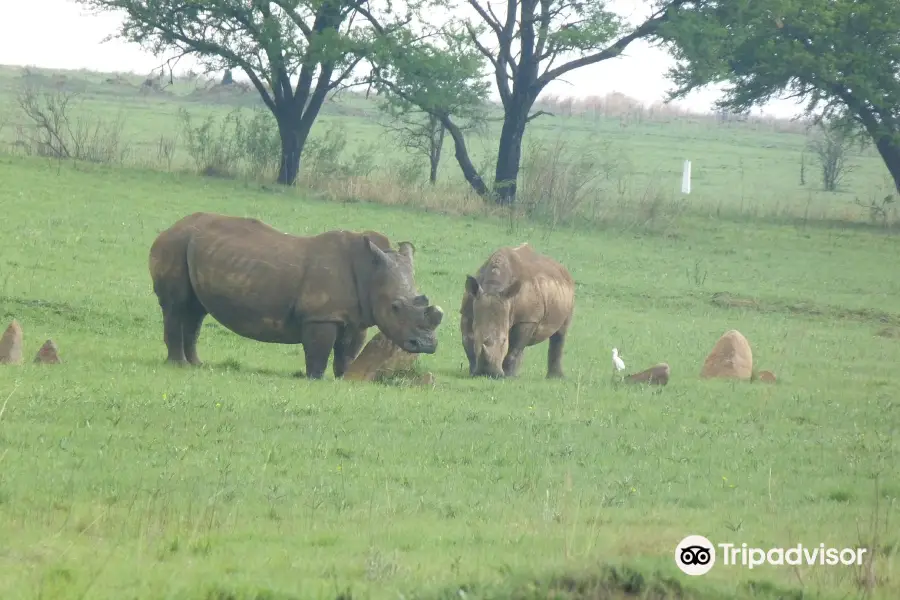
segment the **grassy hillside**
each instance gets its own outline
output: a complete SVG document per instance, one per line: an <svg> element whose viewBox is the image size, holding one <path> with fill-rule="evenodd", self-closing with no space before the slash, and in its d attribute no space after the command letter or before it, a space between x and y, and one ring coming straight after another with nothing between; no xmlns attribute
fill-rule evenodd
<svg viewBox="0 0 900 600"><path fill-rule="evenodd" d="M899 489L896 363L900 360L900 286L892 260L900 248L897 236L862 229L712 219L681 213L654 227L552 228L541 222L425 212L408 207L311 199L304 191L139 167L87 164L8 154L0 157L0 322L21 321L28 361L47 337L59 344L63 365L0 367L0 595L4 598L336 598L509 598L548 597L547 587L572 597L623 598L638 591L660 597L731 598L854 598L868 588L876 598L897 598ZM298 235L339 228L373 228L416 245L417 286L446 311L437 353L420 359L437 377L433 388L367 384L291 377L302 364L302 348L245 341L208 319L200 339L201 370L165 367L161 315L150 287L146 253L157 232L198 209L251 216ZM546 344L528 350L519 380L487 381L467 378L457 312L464 281L496 246L527 241L565 263L577 281L576 319L564 358L567 380L545 381ZM760 156L747 189L763 202L759 181L792 186L787 177L767 177L759 167L798 153L802 137L687 124L646 123L620 142L649 147L660 164L683 143L727 161ZM693 533L736 545L868 547L874 560L863 567L819 566L740 568L718 564L706 577L684 577L671 560L677 542ZM755 368L775 371L776 385L699 380L700 364L718 336L735 327L753 343ZM130 110L130 132L147 143L190 100L107 97L93 90L87 102ZM617 386L610 381L610 348L618 346L631 372L666 360L673 380L662 390ZM740 205L724 166L719 183L697 184L697 197ZM346 126L352 140L366 135L361 116L338 116L334 106L326 117ZM873 158L859 158L870 174L879 172ZM103 76L80 74L100 88ZM194 111L215 111L208 103L194 103Z"/></svg>
<svg viewBox="0 0 900 600"><path fill-rule="evenodd" d="M872 147L847 149L848 172L837 192L823 192L819 165L802 124L772 120L720 123L712 116L685 114L671 107L617 108L613 99L583 107L580 113L563 102L550 100L543 106L556 115L538 118L527 128L523 181L524 204L540 204L535 211L555 222L606 221L610 215L678 215L686 212L721 217L854 221L869 222L874 214L867 206L880 203L892 188L885 168ZM232 123L225 123L226 116L238 110L245 122L263 107L256 92L246 83L224 87L204 78L156 79L144 86L145 78L127 74L103 74L0 67L0 126L0 143L7 142L17 154L37 153L35 120L22 115L17 96L30 89L39 102L53 101L57 93L72 94L67 111L72 130L98 132L93 138L98 146L112 146L123 163L167 170L203 170L215 155L229 154L236 143ZM398 180L423 180L427 168L405 150L380 123L386 123L375 102L358 93L344 93L326 103L304 156L304 183L334 197L407 203L415 195L417 204L470 213L478 206L463 196L469 191L454 160L452 143L446 139L438 189L405 185L398 191ZM492 177L499 127L497 110L485 133L468 137L469 150L485 178ZM688 197L680 194L683 160L692 160L692 192ZM180 114L188 113L198 149L192 155L190 137ZM896 210L890 205L886 215L875 214L880 224L896 222ZM205 134L197 133L207 116L215 120ZM262 123L274 134L272 119L266 113ZM248 153L261 153L257 139ZM347 174L335 182L337 170Z"/></svg>

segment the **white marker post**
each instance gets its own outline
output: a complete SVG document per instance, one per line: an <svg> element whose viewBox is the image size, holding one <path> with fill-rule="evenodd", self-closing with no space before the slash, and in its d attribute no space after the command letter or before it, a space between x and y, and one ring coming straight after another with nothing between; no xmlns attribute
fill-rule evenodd
<svg viewBox="0 0 900 600"><path fill-rule="evenodd" d="M683 194L689 195L691 190L691 160L685 160L683 170L682 185L681 190Z"/></svg>

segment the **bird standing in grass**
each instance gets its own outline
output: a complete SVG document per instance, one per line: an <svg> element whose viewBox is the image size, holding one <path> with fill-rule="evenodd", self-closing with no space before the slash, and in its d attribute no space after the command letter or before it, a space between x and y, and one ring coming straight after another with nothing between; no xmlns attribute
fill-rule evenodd
<svg viewBox="0 0 900 600"><path fill-rule="evenodd" d="M617 348L612 348L612 360L613 366L616 372L620 372L625 369L625 365L622 359L619 357Z"/></svg>

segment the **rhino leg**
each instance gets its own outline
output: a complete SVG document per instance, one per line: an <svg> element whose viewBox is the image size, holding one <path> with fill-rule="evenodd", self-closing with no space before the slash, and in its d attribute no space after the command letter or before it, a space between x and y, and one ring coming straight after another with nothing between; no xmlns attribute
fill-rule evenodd
<svg viewBox="0 0 900 600"><path fill-rule="evenodd" d="M185 358L191 365L198 366L203 365L197 354L197 344L202 324L207 312L197 301L184 315L182 329L184 352Z"/></svg>
<svg viewBox="0 0 900 600"><path fill-rule="evenodd" d="M477 363L477 358L474 347L472 322L473 318L473 299L468 293L464 295L460 313L460 329L463 348L469 363L469 375L474 377Z"/></svg>
<svg viewBox="0 0 900 600"><path fill-rule="evenodd" d="M196 352L197 337L206 311L194 292L184 254L188 241L184 235L170 232L157 240L151 248L151 275L154 292L163 315L164 341L168 352L168 362L180 365L189 364L200 365Z"/></svg>
<svg viewBox="0 0 900 600"><path fill-rule="evenodd" d="M469 370L470 376L474 376L476 367L476 357L473 343L470 336L464 336L462 341L463 347L469 363Z"/></svg>
<svg viewBox="0 0 900 600"><path fill-rule="evenodd" d="M205 309L196 297L191 295L186 302L171 303L164 301L160 303L163 314L164 338L168 353L167 361L179 365L191 364L197 366L202 364L197 355L196 347L202 322L207 313Z"/></svg>
<svg viewBox="0 0 900 600"><path fill-rule="evenodd" d="M548 363L547 378L564 378L562 366L562 356L570 320L571 319L567 319L563 326L549 338L548 355Z"/></svg>
<svg viewBox="0 0 900 600"><path fill-rule="evenodd" d="M509 344L507 353L502 365L505 377L515 377L521 365L525 349L529 344L536 330L536 324L524 323L520 323L511 328L508 336Z"/></svg>
<svg viewBox="0 0 900 600"><path fill-rule="evenodd" d="M171 363L182 365L188 363L184 352L183 319L183 315L177 311L163 309L164 333L164 340L168 352L167 361Z"/></svg>
<svg viewBox="0 0 900 600"><path fill-rule="evenodd" d="M503 362L502 366L505 377L513 377L517 376L520 367L524 356L524 350L516 350L508 353Z"/></svg>
<svg viewBox="0 0 900 600"><path fill-rule="evenodd" d="M340 327L337 323L304 323L301 343L304 348L306 367L306 375L308 379L322 379L328 364L329 356L337 341Z"/></svg>
<svg viewBox="0 0 900 600"><path fill-rule="evenodd" d="M356 328L349 326L345 326L342 332L338 335L334 345L333 370L335 378L341 378L344 374L351 363L356 359L365 343L366 335L366 330Z"/></svg>

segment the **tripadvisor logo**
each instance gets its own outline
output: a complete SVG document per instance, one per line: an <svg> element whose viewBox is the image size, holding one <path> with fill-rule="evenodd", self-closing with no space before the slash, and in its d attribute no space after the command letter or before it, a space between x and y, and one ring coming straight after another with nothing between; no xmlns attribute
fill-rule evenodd
<svg viewBox="0 0 900 600"><path fill-rule="evenodd" d="M716 553L715 546L705 536L695 535L689 535L679 542L675 550L675 561L680 570L686 574L692 576L703 575L710 571L716 562Z"/></svg>
<svg viewBox="0 0 900 600"><path fill-rule="evenodd" d="M728 566L739 566L751 569L763 565L781 566L788 565L792 566L803 565L813 566L862 565L866 548L839 548L827 547L823 544L811 547L807 547L801 544L788 548L771 548L767 550L762 548L751 547L746 544L721 543L716 545L702 535L689 535L679 542L675 550L675 561L680 570L688 575L694 576L707 574L717 562L717 546L720 551L721 564Z"/></svg>

